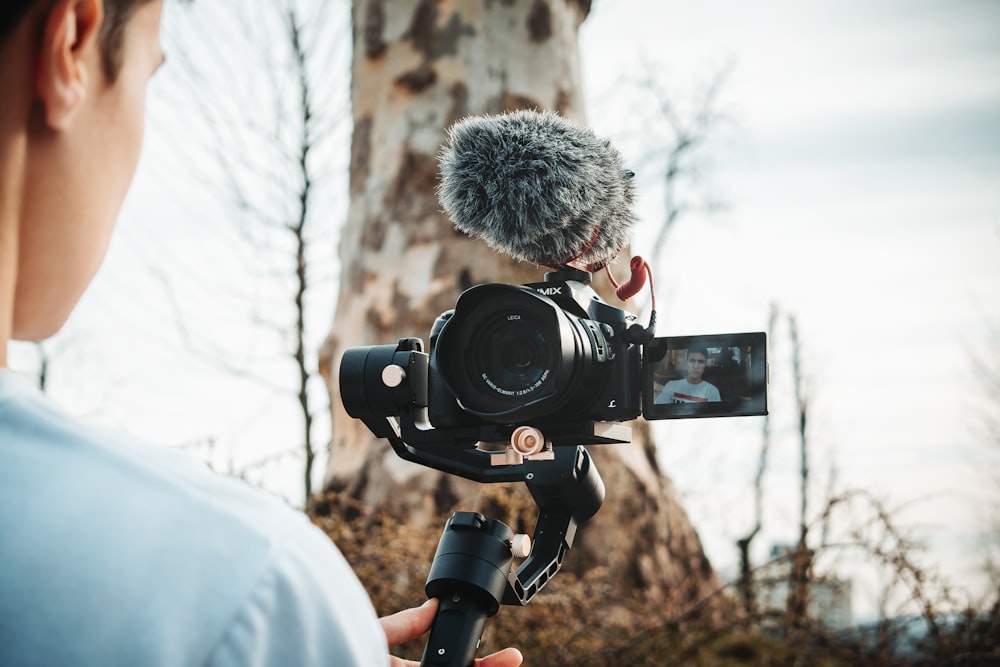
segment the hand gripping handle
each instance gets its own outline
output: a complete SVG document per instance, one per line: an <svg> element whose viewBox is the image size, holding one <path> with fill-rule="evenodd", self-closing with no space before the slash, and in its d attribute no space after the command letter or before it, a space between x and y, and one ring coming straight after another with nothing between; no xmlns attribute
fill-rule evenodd
<svg viewBox="0 0 1000 667"><path fill-rule="evenodd" d="M509 527L497 520L486 520L481 514L473 512L456 512L447 522L436 552L425 587L428 597L438 597L440 603L421 662L421 667L471 667L488 617L496 615L508 584L513 558L510 544L513 534Z"/></svg>
<svg viewBox="0 0 1000 667"><path fill-rule="evenodd" d="M472 667L475 657L486 623L488 602L484 601L482 596L468 591L464 594L456 592L452 596L441 601L420 663L421 667Z"/></svg>

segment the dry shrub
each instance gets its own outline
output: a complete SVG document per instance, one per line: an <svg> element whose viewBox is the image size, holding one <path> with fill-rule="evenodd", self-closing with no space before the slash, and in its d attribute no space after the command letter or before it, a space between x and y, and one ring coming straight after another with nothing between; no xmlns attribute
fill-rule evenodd
<svg viewBox="0 0 1000 667"><path fill-rule="evenodd" d="M784 615L760 612L749 618L729 585L702 600L676 599L667 604L650 600L637 591L616 591L600 563L577 564L562 571L524 608L505 606L487 622L479 656L507 646L517 646L525 656L525 664L540 667L580 667L688 665L722 667L745 665L808 665L821 667L923 665L1000 665L1000 603L985 612L970 612L938 625L937 633L907 644L904 651L881 640L893 627L878 628L869 633L835 634L813 619L797 619L793 626ZM437 527L416 531L399 518L333 493L317 497L311 505L311 519L335 541L369 592L378 613L384 615L423 603L425 596L423 589L437 543L450 512L441 516ZM480 510L486 517L500 517L517 532L531 532L537 512L533 502L518 486L486 485ZM394 650L394 654L418 661L425 640L421 638ZM569 550L567 561L582 554Z"/></svg>
<svg viewBox="0 0 1000 667"><path fill-rule="evenodd" d="M694 605L690 599L672 606L644 599L640 590L624 595L614 589L606 569L599 564L586 565L578 562L558 573L524 609L504 605L497 615L488 620L479 655L510 645L520 648L528 665L618 665L617 656L632 646L639 634L661 637L670 635L674 651L684 652L701 638L700 626L713 627L704 620L719 613L711 604ZM350 498L331 493L318 497L312 504L311 519L334 540L367 589L380 616L420 604L425 598L423 587L443 527L451 512L441 515L437 528L416 531L379 508L369 508ZM517 486L489 485L484 488L479 511L488 517L499 517L517 532L531 533L538 511L529 495ZM418 660L423 647L423 638L393 651L397 655ZM628 664L663 664L661 660L645 662L637 658ZM566 563L583 554L569 550Z"/></svg>

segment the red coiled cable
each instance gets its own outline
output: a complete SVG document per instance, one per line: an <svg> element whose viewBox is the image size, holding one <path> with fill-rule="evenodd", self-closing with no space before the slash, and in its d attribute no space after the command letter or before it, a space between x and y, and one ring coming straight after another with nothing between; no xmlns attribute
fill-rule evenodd
<svg viewBox="0 0 1000 667"><path fill-rule="evenodd" d="M640 256L636 255L632 257L629 264L631 275L625 283L619 285L611 272L610 266L606 266L606 273L620 300L626 301L639 292L645 284L648 276L651 294L651 309L655 311L656 307L655 298L655 292L653 288L653 275L650 265Z"/></svg>

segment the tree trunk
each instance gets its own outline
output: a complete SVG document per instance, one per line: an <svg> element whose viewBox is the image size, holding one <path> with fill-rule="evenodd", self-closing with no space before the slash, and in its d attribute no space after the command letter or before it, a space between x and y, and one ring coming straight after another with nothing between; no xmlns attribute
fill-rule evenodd
<svg viewBox="0 0 1000 667"><path fill-rule="evenodd" d="M352 90L354 125L350 184L351 204L340 242L342 277L334 328L324 346L321 363L333 400L333 432L326 486L371 504L384 504L416 526L428 523L454 507L475 510L482 486L398 459L385 442L374 440L362 423L347 417L338 398L338 365L344 348L355 345L392 344L405 335L426 339L435 317L453 306L461 290L482 282L524 283L542 280L541 269L500 255L457 232L441 211L436 195L438 155L447 127L464 116L524 108L552 109L577 122L584 123L576 32L591 8L587 0L535 0L531 2L463 2L355 0L353 7L354 44ZM698 597L715 583L714 574L669 482L660 470L647 423L633 423L633 444L589 448L608 489L604 507L581 531L567 561L567 568L606 567L616 584L614 595L648 594L648 599L665 601ZM595 288L604 292L604 282L595 279Z"/></svg>

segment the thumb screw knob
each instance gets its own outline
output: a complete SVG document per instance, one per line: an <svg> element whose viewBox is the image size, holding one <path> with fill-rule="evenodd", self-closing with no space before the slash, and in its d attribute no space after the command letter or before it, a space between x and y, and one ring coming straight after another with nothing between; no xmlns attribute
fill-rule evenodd
<svg viewBox="0 0 1000 667"><path fill-rule="evenodd" d="M519 453L526 456L532 455L541 451L545 445L545 439L542 433L538 429L527 426L520 426L511 434L511 446Z"/></svg>
<svg viewBox="0 0 1000 667"><path fill-rule="evenodd" d="M511 548L513 556L519 559L526 558L531 553L531 540L529 536L525 534L515 534L511 541Z"/></svg>

